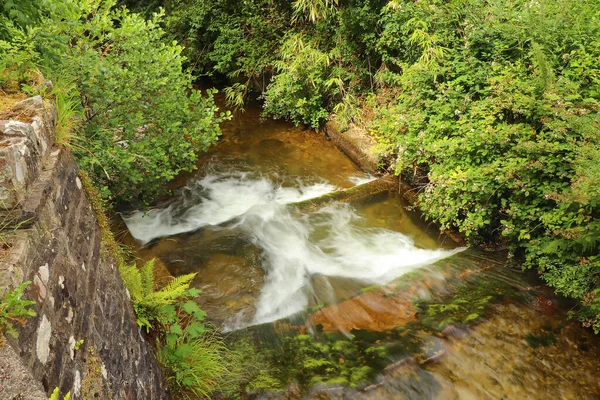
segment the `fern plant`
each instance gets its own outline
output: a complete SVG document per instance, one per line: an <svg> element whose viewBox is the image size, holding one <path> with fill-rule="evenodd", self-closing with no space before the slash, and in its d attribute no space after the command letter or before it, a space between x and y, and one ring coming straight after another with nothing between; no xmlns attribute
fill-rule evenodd
<svg viewBox="0 0 600 400"><path fill-rule="evenodd" d="M213 390L219 386L219 382L230 372L233 361L221 338L212 327L205 326L204 321L206 314L193 299L199 295L200 291L189 286L196 273L189 274L174 278L168 285L157 290L155 286L154 259L145 263L141 269L134 264L120 269L123 280L129 291L137 318L138 326L146 328L147 332L153 329L157 334L159 351L161 362L170 373L168 382L176 397L189 399L208 398Z"/></svg>
<svg viewBox="0 0 600 400"><path fill-rule="evenodd" d="M164 325L168 323L165 314L168 310L164 307L174 305L184 299L195 297L201 292L196 289L190 288L190 283L195 276L195 273L183 275L175 278L168 284L159 290L155 290L154 273L154 258L144 264L140 270L135 264L129 266L125 266L120 269L121 275L126 286L130 294L136 315L139 327L145 327L147 332L154 327L153 323Z"/></svg>
<svg viewBox="0 0 600 400"><path fill-rule="evenodd" d="M3 337L1 334L5 333L13 337L17 337L18 333L15 327L15 324L25 325L27 317L28 318L36 316L36 312L29 306L36 305L35 301L25 300L21 299L26 288L32 282L28 281L21 284L14 289L6 292L3 298L0 299L0 348L3 344Z"/></svg>

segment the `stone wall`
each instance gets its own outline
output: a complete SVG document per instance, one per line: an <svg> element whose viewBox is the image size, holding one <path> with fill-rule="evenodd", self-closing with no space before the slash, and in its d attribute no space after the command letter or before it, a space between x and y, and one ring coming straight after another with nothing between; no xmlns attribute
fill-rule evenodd
<svg viewBox="0 0 600 400"><path fill-rule="evenodd" d="M0 357L0 399L37 399L42 391L49 394L58 386L63 394L70 390L73 399L88 398L113 399L168 399L161 370L154 353L137 326L131 303L116 266L103 248L97 222L79 178L76 162L68 151L54 146L54 125L56 113L52 105L45 102L38 96L17 104L22 121L0 121L0 220L4 245L0 255L0 289L28 280L34 283L28 287L27 297L36 301L37 317L29 319L16 340L9 339L7 352L16 353L22 365L20 370L14 366L15 357ZM9 383L27 380L31 393Z"/></svg>

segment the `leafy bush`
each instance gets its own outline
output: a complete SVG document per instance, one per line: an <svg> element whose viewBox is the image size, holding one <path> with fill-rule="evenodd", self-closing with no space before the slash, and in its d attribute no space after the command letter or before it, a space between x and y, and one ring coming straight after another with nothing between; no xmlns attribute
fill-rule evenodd
<svg viewBox="0 0 600 400"><path fill-rule="evenodd" d="M156 14L149 22L125 9L113 9L114 1L90 2L79 6L77 25L73 26L74 20L59 24L56 31L67 46L62 56L62 66L73 76L81 95L85 115L84 136L86 151L75 149L81 165L104 190L103 195L119 201L151 200L166 191L166 184L183 171L192 171L198 153L215 141L220 132L218 124L226 115L216 116L217 110L210 90L205 96L191 87L191 75L182 71L181 46L163 43L164 32L159 27L160 15ZM79 22L80 15L88 15L85 21Z"/></svg>
<svg viewBox="0 0 600 400"><path fill-rule="evenodd" d="M10 40L15 31L15 28L23 29L32 26L40 22L43 10L51 4L52 0L6 0L0 7L0 40Z"/></svg>
<svg viewBox="0 0 600 400"><path fill-rule="evenodd" d="M466 7L462 1L429 4L395 1L395 6L386 9L386 28L391 29L390 34L383 32L381 46L402 70L395 82L402 89L390 107L381 108L372 129L397 157L396 170L414 183L419 191L419 205L428 217L441 223L442 227L459 229L472 243L493 242L501 235L516 255L524 255L526 268L537 268L542 278L564 295L585 300L581 318L599 330L597 285L599 266L597 260L600 232L597 224L599 192L592 189L598 179L598 142L600 86L598 65L589 64L590 58L598 57L600 26L593 2L583 0L570 3L569 7L555 0L538 2L519 1L508 4L475 2ZM405 32L409 39L396 38L394 32Z"/></svg>
<svg viewBox="0 0 600 400"><path fill-rule="evenodd" d="M21 29L15 26L9 21L4 21L0 20L0 26L4 26L9 33L11 40L7 41L0 39L0 88L6 93L13 93L20 92L23 85L28 85L37 80L40 74L37 65L39 58L34 46L31 40L31 36L27 34Z"/></svg>
<svg viewBox="0 0 600 400"><path fill-rule="evenodd" d="M149 201L166 192L167 183L181 172L194 169L197 155L215 141L220 132L218 124L227 114L218 115L211 90L204 95L192 87L192 76L183 69L182 47L174 43L166 43L160 24L162 15L157 13L149 20L124 8L115 8L115 0L58 1L45 0L35 13L31 7L17 7L0 18L0 26L7 32L5 41L0 41L0 83L4 88L11 84L16 91L33 78L39 68L47 78L56 81L74 83L71 92L62 98L74 99L73 94L79 94L84 116L81 132L83 142L73 149L81 166L85 169L100 188L104 198L119 202ZM16 10L29 11L27 22L19 23Z"/></svg>
<svg viewBox="0 0 600 400"><path fill-rule="evenodd" d="M289 119L297 125L302 123L316 128L329 114L325 108L326 90L331 83L327 79L330 59L328 54L321 51L299 34L295 34L288 37L281 49L281 59L274 65L279 73L273 78L264 95L265 101L264 108L266 113L277 117Z"/></svg>

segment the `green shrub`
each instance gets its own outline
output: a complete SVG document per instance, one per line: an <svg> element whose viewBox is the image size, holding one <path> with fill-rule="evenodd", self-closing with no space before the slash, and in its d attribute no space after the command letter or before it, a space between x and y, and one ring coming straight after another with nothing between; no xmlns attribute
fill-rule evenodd
<svg viewBox="0 0 600 400"><path fill-rule="evenodd" d="M275 65L278 72L269 85L264 95L265 102L264 107L265 113L276 117L290 120L297 125L305 124L316 128L329 114L325 107L326 99L326 87L331 84L327 81L330 59L329 55L319 50L314 44L307 42L304 36L297 34L292 34L286 40L281 49L281 58Z"/></svg>
<svg viewBox="0 0 600 400"><path fill-rule="evenodd" d="M113 9L114 1L107 0L78 3L74 7L72 19L58 23L54 32L54 38L45 42L41 38L38 45L48 47L62 45L60 68L72 77L80 93L85 117L83 133L83 150L77 147L74 150L80 164L102 189L102 195L118 202L142 200L149 201L164 193L168 182L175 178L180 172L192 170L198 154L215 141L220 132L218 124L227 114L219 116L210 90L205 96L191 87L191 75L182 70L182 48L177 44L163 42L164 34L159 25L161 16L157 14L149 21L124 9Z"/></svg>
<svg viewBox="0 0 600 400"><path fill-rule="evenodd" d="M532 2L466 2L456 1L429 4L395 1L396 8L387 8L381 49L403 69L395 82L402 89L391 105L380 110L372 129L396 156L398 171L419 190L419 205L428 217L441 223L442 227L458 229L474 244L496 242L503 237L515 256L524 255L525 268L536 268L547 283L566 296L585 300L579 317L599 330L598 284L600 235L598 223L600 193L594 188L600 176L598 146L600 70L598 65L588 61L600 55L600 26L596 4L585 0L572 1L567 8L558 0ZM396 34L400 32L409 35L407 40ZM440 46L441 51L429 49L431 45Z"/></svg>
<svg viewBox="0 0 600 400"><path fill-rule="evenodd" d="M41 76L38 69L42 71L47 79L69 84L56 86L59 105L59 137L65 145L73 143L73 110L83 109L81 139L73 149L79 163L89 174L101 191L103 198L119 202L149 202L167 191L167 184L181 172L194 170L198 152L204 151L220 135L219 122L229 117L227 113L218 114L213 98L214 90L203 94L193 88L191 74L183 70L182 46L166 41L160 25L162 14L156 14L148 21L124 8L115 8L115 0L56 1L44 0L34 14L27 2L0 15L0 25L5 33L0 38L0 86L6 91L18 91ZM28 11L27 22L19 22L22 10Z"/></svg>
<svg viewBox="0 0 600 400"><path fill-rule="evenodd" d="M5 30L9 32L11 39L10 41L0 39L0 89L6 93L13 93L20 92L23 85L29 85L38 80L40 75L38 68L39 57L31 40L31 36L21 29L15 26L9 21L4 21L0 20L0 26L4 26Z"/></svg>

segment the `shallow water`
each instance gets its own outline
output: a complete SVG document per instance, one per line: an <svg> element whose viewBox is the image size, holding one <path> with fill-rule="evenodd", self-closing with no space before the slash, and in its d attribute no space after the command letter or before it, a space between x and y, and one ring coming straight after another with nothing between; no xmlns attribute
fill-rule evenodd
<svg viewBox="0 0 600 400"><path fill-rule="evenodd" d="M255 357L247 363L264 365L264 370L247 383L250 397L386 398L598 398L598 339L565 317L567 304L521 272L505 268L503 254L492 255L460 248L423 221L392 193L381 193L348 203L334 202L307 212L293 204L373 180L361 171L329 141L313 131L295 128L283 122L261 120L254 108L223 126L224 137L200 160L197 172L178 179L173 196L158 204L148 213L136 212L123 217L138 246L137 253L141 259L157 258L171 274L198 272L194 285L202 289L200 302L215 324L230 335L231 343ZM270 386L251 383L266 380Z"/></svg>

